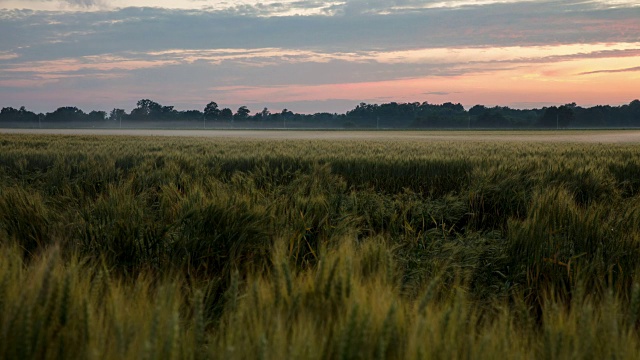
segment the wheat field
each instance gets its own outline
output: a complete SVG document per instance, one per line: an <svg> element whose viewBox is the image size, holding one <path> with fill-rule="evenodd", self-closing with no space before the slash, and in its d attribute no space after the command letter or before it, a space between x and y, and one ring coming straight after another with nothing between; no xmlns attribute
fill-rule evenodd
<svg viewBox="0 0 640 360"><path fill-rule="evenodd" d="M514 134L498 139L502 133L479 133L459 140L460 134L393 133L382 136L309 135L311 131L299 136L135 136L120 134L0 134L0 357L8 359L53 358L273 359L292 358L344 359L591 358L638 359L640 314L640 150L632 135L585 141L595 133L566 133L575 138L546 141L556 133Z"/></svg>

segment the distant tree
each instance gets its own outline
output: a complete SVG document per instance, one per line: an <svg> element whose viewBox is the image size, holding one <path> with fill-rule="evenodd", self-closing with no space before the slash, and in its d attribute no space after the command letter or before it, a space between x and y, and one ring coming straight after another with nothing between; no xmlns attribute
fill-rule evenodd
<svg viewBox="0 0 640 360"><path fill-rule="evenodd" d="M324 112L325 113L315 113L310 120L315 122L318 123L323 123L329 125L331 125L329 123L333 121L337 116L337 114L328 113Z"/></svg>
<svg viewBox="0 0 640 360"><path fill-rule="evenodd" d="M0 110L0 122L16 122L20 121L20 112L19 110L12 107L5 107Z"/></svg>
<svg viewBox="0 0 640 360"><path fill-rule="evenodd" d="M160 120L175 120L179 118L179 111L175 110L174 106L162 106L160 112L161 113L157 115Z"/></svg>
<svg viewBox="0 0 640 360"><path fill-rule="evenodd" d="M502 113L500 108L495 108L493 109L485 109L478 117L476 121L476 126L482 128L507 128L511 125L507 119Z"/></svg>
<svg viewBox="0 0 640 360"><path fill-rule="evenodd" d="M264 107L262 111L256 115L259 115L259 119L263 121L268 121L271 114L267 107Z"/></svg>
<svg viewBox="0 0 640 360"><path fill-rule="evenodd" d="M89 113L86 117L88 121L97 122L102 122L106 120L107 118L107 113L104 111L96 111L94 110Z"/></svg>
<svg viewBox="0 0 640 360"><path fill-rule="evenodd" d="M596 106L586 109L581 109L575 114L579 117L577 122L579 126L590 127L605 127L611 124L612 108L608 106ZM554 119L548 119L547 122L552 122ZM552 117L554 115L547 115Z"/></svg>
<svg viewBox="0 0 640 360"><path fill-rule="evenodd" d="M233 113L231 109L227 108L223 108L220 113L220 119L223 120L229 121L233 119Z"/></svg>
<svg viewBox="0 0 640 360"><path fill-rule="evenodd" d="M574 107L569 104L558 107L553 106L548 108L544 109L544 113L538 122L538 126L546 128L566 128L574 119Z"/></svg>
<svg viewBox="0 0 640 360"><path fill-rule="evenodd" d="M162 113L163 108L160 104L155 102L148 99L142 99L137 102L137 107L131 111L131 118L139 120L148 120L152 118L156 117Z"/></svg>
<svg viewBox="0 0 640 360"><path fill-rule="evenodd" d="M476 116L476 117L481 115L488 109L483 105L476 105L469 109L468 113L472 116Z"/></svg>
<svg viewBox="0 0 640 360"><path fill-rule="evenodd" d="M349 120L352 123L356 126L365 121L370 121L376 118L376 112L378 105L368 104L362 102L354 109L346 112L346 116ZM396 103L392 103L388 104L389 109L386 112L396 112L391 109L395 107Z"/></svg>
<svg viewBox="0 0 640 360"><path fill-rule="evenodd" d="M234 115L234 120L238 120L240 121L248 119L250 112L250 110L246 107L248 106L241 106Z"/></svg>
<svg viewBox="0 0 640 360"><path fill-rule="evenodd" d="M204 113L198 110L186 110L188 111L184 111L180 112L179 117L181 120L190 121L202 121L203 119Z"/></svg>
<svg viewBox="0 0 640 360"><path fill-rule="evenodd" d="M48 122L80 122L86 120L86 114L81 110L76 107L69 106L65 107L61 107L57 109L51 113L47 113L45 119Z"/></svg>
<svg viewBox="0 0 640 360"><path fill-rule="evenodd" d="M457 112L462 112L464 111L464 107L459 103L454 104L450 102L447 102L441 105L442 108Z"/></svg>
<svg viewBox="0 0 640 360"><path fill-rule="evenodd" d="M212 101L205 106L204 111L204 115L207 120L217 120L221 115L221 111L218 107L217 103Z"/></svg>
<svg viewBox="0 0 640 360"><path fill-rule="evenodd" d="M285 109L282 110L280 114L279 119L283 121L283 126L286 127L287 127L287 122L290 122L294 120L294 116L295 116L293 112L285 108Z"/></svg>
<svg viewBox="0 0 640 360"><path fill-rule="evenodd" d="M410 123L409 127L416 128L425 128L432 127L432 125L430 121L431 119L427 116L418 116Z"/></svg>
<svg viewBox="0 0 640 360"><path fill-rule="evenodd" d="M288 120L292 119L294 117L294 113L286 108L281 111L281 116L287 119Z"/></svg>
<svg viewBox="0 0 640 360"><path fill-rule="evenodd" d="M303 122L326 126L342 126L371 127L379 125L383 127L464 128L471 126L494 127L530 127L537 126L550 128L571 126L578 127L640 127L640 100L633 100L629 104L618 106L600 105L582 109L574 103L540 109L511 109L507 107L498 107L488 108L482 105L476 105L467 111L461 105L449 102L439 105L425 102L372 104L360 103L354 109L342 114L319 113L313 114L298 114L286 109L272 114L266 107L251 117L246 106L240 107L236 113L227 108L220 110L216 102L210 102L203 111L196 110L178 111L172 106L164 106L148 99L141 99L129 116L123 109L113 109L108 115L102 111L92 111L87 115L78 108L69 106L59 108L45 115L31 112L22 107L18 109L7 107L0 109L0 123L23 123L38 124L42 121L47 122L63 122L102 121L106 118L117 123L125 118L140 120L177 120L200 121L204 119L239 120L250 119L282 123L286 128L289 122Z"/></svg>
<svg viewBox="0 0 640 360"><path fill-rule="evenodd" d="M628 106L627 113L628 123L632 126L640 126L640 100L635 99Z"/></svg>
<svg viewBox="0 0 640 360"><path fill-rule="evenodd" d="M109 120L118 122L125 118L127 114L126 114L125 110L121 109L114 108L109 114Z"/></svg>
<svg viewBox="0 0 640 360"><path fill-rule="evenodd" d="M8 122L25 124L29 123L33 124L38 122L40 116L28 110L23 106L17 109L10 107L5 107L0 110L0 122Z"/></svg>
<svg viewBox="0 0 640 360"><path fill-rule="evenodd" d="M113 108L109 114L109 119L112 123L113 125L120 126L122 125L122 121L127 117L125 110L121 109Z"/></svg>
<svg viewBox="0 0 640 360"><path fill-rule="evenodd" d="M555 128L559 126L559 117L558 108L555 106L543 108L544 112L538 121L537 125L540 127L549 128Z"/></svg>
<svg viewBox="0 0 640 360"><path fill-rule="evenodd" d="M277 112L270 115L269 120L275 122L282 122L282 118L281 113L280 113Z"/></svg>

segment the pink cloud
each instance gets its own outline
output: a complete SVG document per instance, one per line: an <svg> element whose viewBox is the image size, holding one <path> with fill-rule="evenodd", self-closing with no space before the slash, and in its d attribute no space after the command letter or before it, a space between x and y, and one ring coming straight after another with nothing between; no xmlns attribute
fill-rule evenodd
<svg viewBox="0 0 640 360"><path fill-rule="evenodd" d="M101 57L87 57L76 59L65 59L45 61L26 62L17 65L7 66L3 71L14 73L37 73L41 74L54 73L76 72L83 70L108 71L129 71L148 68L165 66L179 63L174 60L149 60L129 59L118 57L105 56Z"/></svg>

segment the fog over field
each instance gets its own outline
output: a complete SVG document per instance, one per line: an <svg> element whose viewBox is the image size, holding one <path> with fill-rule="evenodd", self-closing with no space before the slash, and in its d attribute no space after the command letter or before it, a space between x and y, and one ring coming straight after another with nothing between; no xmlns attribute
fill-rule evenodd
<svg viewBox="0 0 640 360"><path fill-rule="evenodd" d="M382 131L335 131L318 130L298 131L268 130L171 130L149 129L0 129L0 133L8 134L75 135L101 135L144 136L218 138L251 139L300 140L400 140L405 139L431 141L506 141L551 142L608 143L640 143L640 130L572 130L559 132L545 131Z"/></svg>

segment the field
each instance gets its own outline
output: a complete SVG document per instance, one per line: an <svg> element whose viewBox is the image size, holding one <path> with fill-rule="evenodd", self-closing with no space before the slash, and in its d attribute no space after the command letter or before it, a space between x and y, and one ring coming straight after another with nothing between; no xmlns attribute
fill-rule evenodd
<svg viewBox="0 0 640 360"><path fill-rule="evenodd" d="M388 131L302 130L178 130L155 129L0 129L0 133L11 134L56 135L112 135L168 137L201 137L210 138L294 140L365 140L460 141L536 142L566 142L593 143L640 143L640 131L634 130L586 130L542 131L537 130L514 131L407 131L400 130Z"/></svg>
<svg viewBox="0 0 640 360"><path fill-rule="evenodd" d="M154 133L81 133L5 133L0 134L0 341L0 358L188 358L456 359L467 358L637 358L640 351L640 150L638 132L265 132Z"/></svg>

